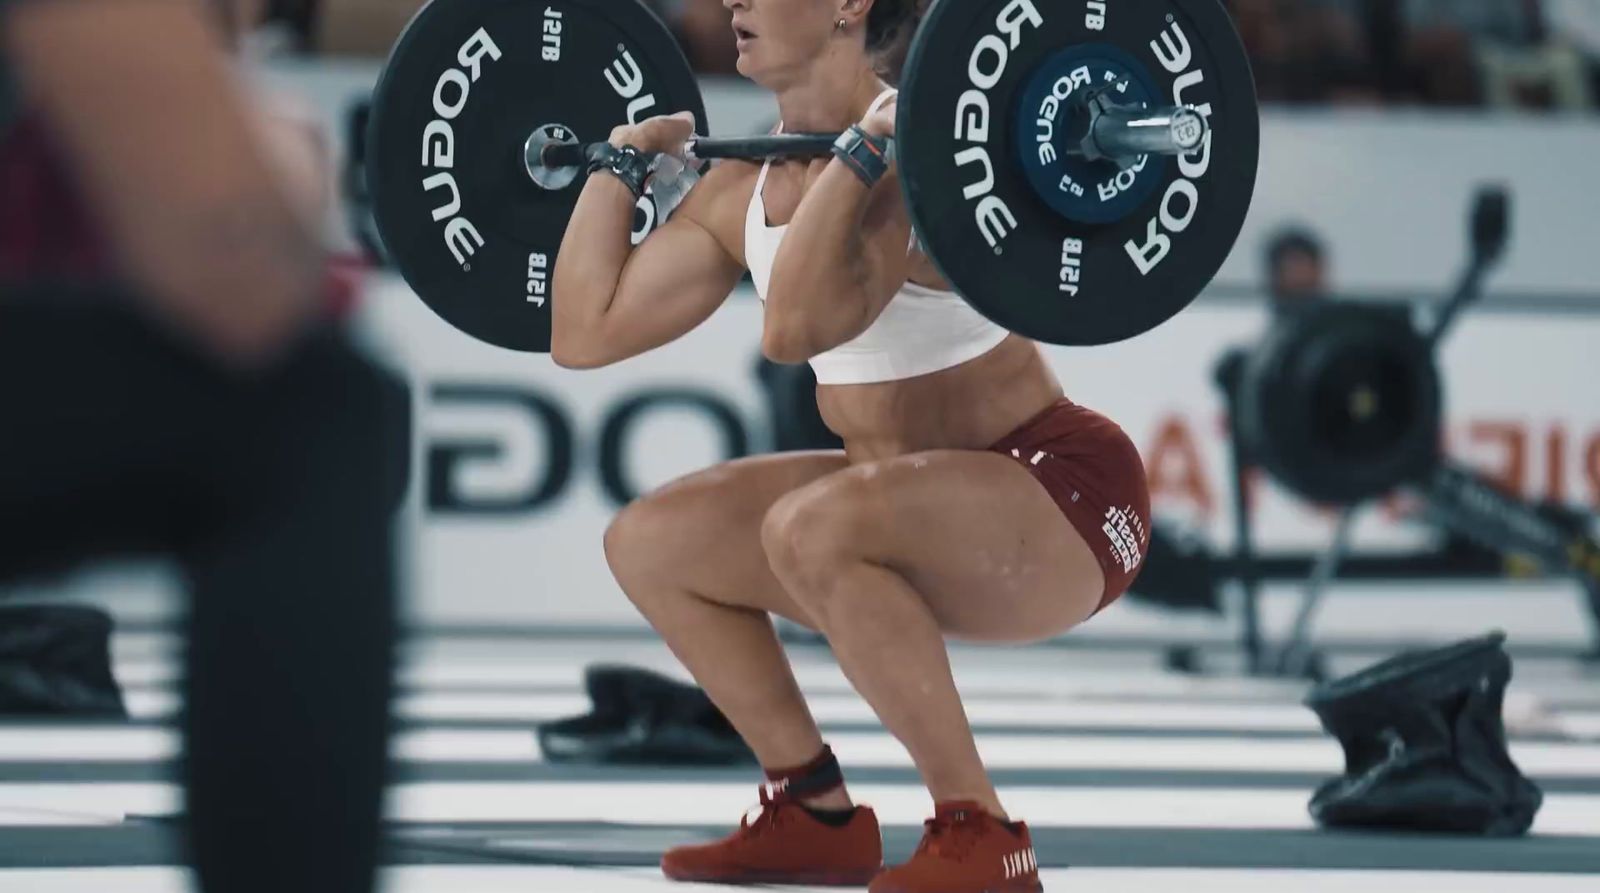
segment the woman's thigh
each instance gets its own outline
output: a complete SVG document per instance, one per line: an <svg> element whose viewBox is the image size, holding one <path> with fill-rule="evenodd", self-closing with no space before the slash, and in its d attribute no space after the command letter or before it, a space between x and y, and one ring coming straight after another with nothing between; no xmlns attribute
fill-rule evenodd
<svg viewBox="0 0 1600 893"><path fill-rule="evenodd" d="M779 549L772 559L800 576L821 572L836 560L853 556L891 568L907 580L929 606L942 629L951 636L979 641L1032 642L1062 633L1089 618L1100 607L1106 576L1093 550L1040 483L1017 460L993 452L936 451L855 466L833 474L787 497L768 520L768 550L773 554L775 537L790 545Z"/></svg>
<svg viewBox="0 0 1600 893"><path fill-rule="evenodd" d="M753 457L725 463L669 483L623 509L606 533L606 556L620 584L636 602L662 590L686 591L715 603L767 611L815 628L774 575L762 547L760 534L763 518L778 499L848 466L843 452L796 452Z"/></svg>

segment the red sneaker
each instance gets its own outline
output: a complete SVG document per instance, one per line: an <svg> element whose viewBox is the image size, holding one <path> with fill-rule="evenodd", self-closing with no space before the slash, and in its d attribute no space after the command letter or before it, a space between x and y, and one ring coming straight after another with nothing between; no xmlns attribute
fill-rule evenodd
<svg viewBox="0 0 1600 893"><path fill-rule="evenodd" d="M1027 826L1019 822L1008 826L974 802L937 803L935 817L925 823L926 830L919 847L909 862L880 873L869 887L869 893L1042 893L1043 887L1038 876L1037 863Z"/></svg>
<svg viewBox="0 0 1600 893"><path fill-rule="evenodd" d="M788 884L818 886L864 886L883 868L881 832L875 814L869 807L857 806L848 824L836 828L815 818L788 794L761 789L761 813L754 819L742 818L740 829L722 840L710 844L680 847L668 851L660 862L665 875L673 880L731 884Z"/></svg>

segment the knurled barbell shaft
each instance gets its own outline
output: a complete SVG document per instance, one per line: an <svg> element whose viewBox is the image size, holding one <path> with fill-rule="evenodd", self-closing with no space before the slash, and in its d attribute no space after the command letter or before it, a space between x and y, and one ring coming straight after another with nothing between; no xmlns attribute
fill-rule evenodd
<svg viewBox="0 0 1600 893"><path fill-rule="evenodd" d="M685 146L688 153L699 159L735 159L754 160L827 156L837 138L838 134L782 134L770 136L741 138L702 138L689 141ZM542 155L543 165L547 167L580 167L586 164L590 146L579 143L554 143L543 148Z"/></svg>

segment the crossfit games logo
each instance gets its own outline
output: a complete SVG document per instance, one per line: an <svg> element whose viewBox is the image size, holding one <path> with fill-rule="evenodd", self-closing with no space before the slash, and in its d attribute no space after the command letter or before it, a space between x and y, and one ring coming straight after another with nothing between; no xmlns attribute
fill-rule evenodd
<svg viewBox="0 0 1600 893"><path fill-rule="evenodd" d="M1143 545L1147 540L1144 524L1129 505L1121 509L1114 507L1108 509L1102 529L1107 536L1115 557L1127 574L1133 572L1143 561Z"/></svg>
<svg viewBox="0 0 1600 893"><path fill-rule="evenodd" d="M986 34L975 45L969 59L968 76L973 89L966 91L958 101L956 109L956 138L975 144L956 153L954 157L958 170L975 164L979 167L977 179L966 186L963 192L964 198L975 203L974 214L979 229L990 246L998 252L1000 244L1019 224L1005 200L993 194L995 186L994 165L988 146L991 122L991 107L988 94L1002 79L1008 66L1010 53L1021 45L1023 25L1038 29L1045 23L1032 0L1012 0L1002 10L996 20L996 33Z"/></svg>
<svg viewBox="0 0 1600 893"><path fill-rule="evenodd" d="M465 108L471 92L471 85L480 79L484 57L499 61L502 52L481 27L459 49L457 58L460 68L447 68L437 80L432 95L433 112L438 116L427 124L423 132L423 165L438 171L424 178L422 183L425 194L441 188L447 191L448 199L432 210L433 222L445 222L443 234L445 243L458 264L468 270L471 256L485 243L476 227L463 215L460 191L454 175L454 132L451 124Z"/></svg>
<svg viewBox="0 0 1600 893"><path fill-rule="evenodd" d="M1172 248L1172 235L1181 234L1190 226L1199 207L1199 191L1194 181L1205 175L1210 165L1213 133L1208 131L1199 149L1193 153L1176 157L1181 176L1170 184L1161 201L1157 216L1149 220L1145 243L1130 238L1124 248L1141 274L1147 276L1165 260ZM1191 44L1181 25L1174 19L1157 39L1150 42L1150 48L1163 69L1177 77L1173 90L1173 105L1184 106L1186 91L1205 82L1205 73L1197 67L1191 68L1194 58ZM1210 123L1213 109L1209 102L1196 104L1197 111ZM1181 197L1181 213L1175 209Z"/></svg>

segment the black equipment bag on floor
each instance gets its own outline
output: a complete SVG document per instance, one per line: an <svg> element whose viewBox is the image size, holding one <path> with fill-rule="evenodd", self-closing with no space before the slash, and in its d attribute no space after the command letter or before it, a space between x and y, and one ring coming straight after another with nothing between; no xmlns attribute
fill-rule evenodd
<svg viewBox="0 0 1600 893"><path fill-rule="evenodd" d="M755 757L724 716L701 689L647 670L617 665L593 665L586 670L585 685L594 707L592 713L540 725L537 730L539 744L547 762L645 766L723 766L755 764Z"/></svg>
<svg viewBox="0 0 1600 893"><path fill-rule="evenodd" d="M53 716L127 718L123 699L112 672L109 647L112 619L99 609L78 606L0 606L0 718Z"/></svg>
<svg viewBox="0 0 1600 893"><path fill-rule="evenodd" d="M1311 815L1324 827L1433 831L1498 836L1520 835L1528 831L1542 802L1542 791L1522 774L1509 756L1502 716L1503 695L1511 676L1511 658L1503 651L1504 634L1499 632L1432 651L1402 654L1356 674L1317 686L1305 701L1345 749L1346 775L1321 785L1310 802Z"/></svg>

